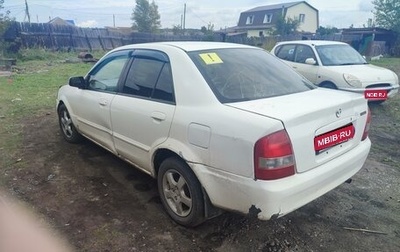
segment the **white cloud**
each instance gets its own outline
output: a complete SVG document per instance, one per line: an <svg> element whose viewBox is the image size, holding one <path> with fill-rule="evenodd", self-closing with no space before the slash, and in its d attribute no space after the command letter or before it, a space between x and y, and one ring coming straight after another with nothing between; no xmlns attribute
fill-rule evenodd
<svg viewBox="0 0 400 252"><path fill-rule="evenodd" d="M98 26L96 27L113 26L115 20L115 25L121 27L129 27L133 23L130 19L136 0L71 0L67 1L63 0L29 0L29 7L31 14L31 18L36 22L48 22L49 18L60 17L64 19L73 19L80 26L89 27ZM214 25L215 29L236 26L240 12L259 6L279 3L292 2L295 0L184 0L154 0L158 7L161 17L161 24L164 29L181 23L181 17L183 13L185 2L187 7L186 20L186 28L199 28L206 25L210 22ZM315 0L308 0L306 1L320 11L320 25L325 26L334 26L339 28L348 27L352 24L356 27L360 26L373 16L372 12L373 8L372 0L334 0L329 1ZM11 15L19 21L23 21L25 17L25 5L24 0L6 0L4 6L12 11Z"/></svg>
<svg viewBox="0 0 400 252"><path fill-rule="evenodd" d="M88 21L84 21L77 24L77 26L82 27L90 27L88 28L98 27L98 22L95 20L86 20Z"/></svg>
<svg viewBox="0 0 400 252"><path fill-rule="evenodd" d="M374 10L374 3L373 5L372 1L361 1L359 4L359 9L362 11L366 12L370 12Z"/></svg>

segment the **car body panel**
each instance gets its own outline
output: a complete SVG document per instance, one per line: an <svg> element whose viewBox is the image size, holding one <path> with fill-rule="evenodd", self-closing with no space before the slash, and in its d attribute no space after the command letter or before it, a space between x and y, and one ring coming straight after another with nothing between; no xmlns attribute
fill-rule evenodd
<svg viewBox="0 0 400 252"><path fill-rule="evenodd" d="M158 102L154 102L143 99L133 99L132 97L120 95L113 102L111 106L111 119L113 127L113 134L115 149L118 154L125 159L135 162L136 165L148 171L152 169L151 163L151 159L149 154L150 150L154 148L166 140L169 134L170 129L175 109L175 105Z"/></svg>
<svg viewBox="0 0 400 252"><path fill-rule="evenodd" d="M362 136L367 118L366 108L362 96L346 92L338 92L333 90L320 89L307 92L300 93L274 98L232 104L231 106L247 111L281 120L292 140L293 149L296 154L296 169L298 173L305 172L346 152L358 145ZM317 136L344 126L351 123L355 128L356 133L353 139L331 148L321 153L316 154L313 144L313 140ZM315 103L319 106L318 112L315 111ZM331 97L327 101L326 97ZM303 105L298 106L299 102ZM338 116L339 110L341 114Z"/></svg>
<svg viewBox="0 0 400 252"><path fill-rule="evenodd" d="M328 83L332 83L339 89L364 94L367 89L373 89L387 92L387 97L391 97L399 92L399 85L398 76L393 71L381 67L366 63L350 65L324 65L316 48L319 46L340 45L348 45L342 42L330 41L308 40L310 41L289 41L277 43L271 51L275 56L281 46L291 46L295 45L299 46L307 46L313 50L314 56L316 61L316 65L295 62L295 60L280 58L285 62L291 66L297 71L313 83L319 86ZM358 86L351 86L344 78L345 73L353 76L359 81L360 85Z"/></svg>
<svg viewBox="0 0 400 252"><path fill-rule="evenodd" d="M326 163L317 168L304 173L300 173L290 177L272 181L253 180L251 178L238 176L234 174L195 164L191 165L196 174L207 192L211 202L216 206L225 209L232 210L247 214L256 214L259 219L265 220L280 217L291 212L317 198L343 183L360 170L367 157L371 144L369 139L349 151L345 154L335 158L335 161Z"/></svg>
<svg viewBox="0 0 400 252"><path fill-rule="evenodd" d="M260 210L259 219L267 219L287 213L318 197L342 183L361 169L370 148L370 139L360 140L367 122L368 106L363 96L354 93L321 89L316 88L290 68L261 49L237 44L198 42L165 42L130 45L115 49L104 56L91 70L101 68L103 61L119 53L124 55L129 51L130 58L122 71L115 92L95 91L65 85L58 90L57 106L62 103L66 106L78 131L90 139L156 178L159 165L159 153L173 153L187 163L198 179L213 204L220 208L247 213L252 206ZM301 91L283 95L232 102L221 102L207 79L190 56L190 52L213 53L220 49L252 50L272 60L274 66L287 73L286 78L294 78L302 87ZM161 101L153 98L124 93L123 88L130 80L128 74L138 56L134 53L140 50L165 53L165 64L169 64L173 81L173 89L174 101ZM282 130L288 133L293 149L296 165L296 174L289 177L270 181L255 179L254 156L255 142L268 135ZM354 125L355 133L350 140L317 152L313 146L315 137L349 124ZM228 64L229 59L223 58L218 64ZM205 68L214 62L204 62ZM285 85L292 87L292 82L286 81ZM225 75L234 76L232 72Z"/></svg>

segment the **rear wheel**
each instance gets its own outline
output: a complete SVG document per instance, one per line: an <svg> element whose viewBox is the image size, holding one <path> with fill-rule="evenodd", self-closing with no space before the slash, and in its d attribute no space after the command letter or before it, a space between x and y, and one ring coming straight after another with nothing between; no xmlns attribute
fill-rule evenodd
<svg viewBox="0 0 400 252"><path fill-rule="evenodd" d="M77 143L81 141L82 137L76 129L73 123L69 113L65 105L61 104L58 109L59 124L63 136L66 141L72 143Z"/></svg>
<svg viewBox="0 0 400 252"><path fill-rule="evenodd" d="M167 212L174 221L183 226L194 227L205 221L204 212L204 201L202 189L199 181L184 161L176 157L165 159L161 164L158 175L158 188L161 200Z"/></svg>

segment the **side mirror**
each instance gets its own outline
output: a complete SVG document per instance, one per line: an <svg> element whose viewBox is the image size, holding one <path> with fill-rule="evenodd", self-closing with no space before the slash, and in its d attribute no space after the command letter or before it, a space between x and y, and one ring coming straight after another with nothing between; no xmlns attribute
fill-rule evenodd
<svg viewBox="0 0 400 252"><path fill-rule="evenodd" d="M311 58L307 58L305 61L306 64L312 65L316 65L316 63L317 63L315 59Z"/></svg>
<svg viewBox="0 0 400 252"><path fill-rule="evenodd" d="M86 83L85 79L81 76L77 77L71 77L69 80L69 85L73 87L76 87L80 89L84 89L86 87Z"/></svg>

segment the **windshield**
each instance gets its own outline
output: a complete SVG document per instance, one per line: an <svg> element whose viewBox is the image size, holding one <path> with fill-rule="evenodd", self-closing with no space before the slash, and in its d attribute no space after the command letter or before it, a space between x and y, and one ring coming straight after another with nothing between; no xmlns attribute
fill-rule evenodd
<svg viewBox="0 0 400 252"><path fill-rule="evenodd" d="M252 48L240 49L221 49L200 51L188 52L189 55L196 65L220 102L224 103L251 100L285 95L309 90L315 88L312 84L281 61L262 49Z"/></svg>
<svg viewBox="0 0 400 252"><path fill-rule="evenodd" d="M366 60L353 48L346 44L338 44L334 45L327 45L315 46L323 65L328 66L350 65L354 65L367 64Z"/></svg>

